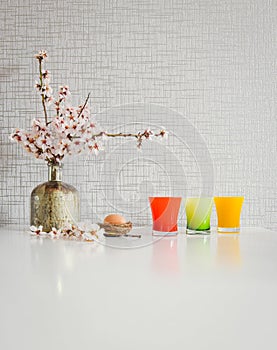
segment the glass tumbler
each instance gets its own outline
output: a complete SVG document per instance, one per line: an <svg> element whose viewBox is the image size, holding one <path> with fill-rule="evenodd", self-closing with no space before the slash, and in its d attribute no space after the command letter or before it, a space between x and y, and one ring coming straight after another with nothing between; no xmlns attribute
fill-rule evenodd
<svg viewBox="0 0 277 350"><path fill-rule="evenodd" d="M225 233L240 233L240 215L244 199L244 197L214 197L218 221L218 232Z"/></svg>
<svg viewBox="0 0 277 350"><path fill-rule="evenodd" d="M178 232L177 220L181 202L181 197L149 197L150 206L152 211L153 225L152 234L157 236L176 235Z"/></svg>
<svg viewBox="0 0 277 350"><path fill-rule="evenodd" d="M185 207L187 219L187 225L186 234L210 234L210 219L213 202L213 198L205 197L201 197L199 198L187 198L185 203Z"/></svg>

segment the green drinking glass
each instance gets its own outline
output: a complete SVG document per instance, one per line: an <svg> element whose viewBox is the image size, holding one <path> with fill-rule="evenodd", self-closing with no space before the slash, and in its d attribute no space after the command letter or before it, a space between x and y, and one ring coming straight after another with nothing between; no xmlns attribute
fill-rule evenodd
<svg viewBox="0 0 277 350"><path fill-rule="evenodd" d="M185 207L187 219L187 225L186 234L210 234L210 219L213 202L213 197L201 197L197 198L193 198L187 198L185 203Z"/></svg>

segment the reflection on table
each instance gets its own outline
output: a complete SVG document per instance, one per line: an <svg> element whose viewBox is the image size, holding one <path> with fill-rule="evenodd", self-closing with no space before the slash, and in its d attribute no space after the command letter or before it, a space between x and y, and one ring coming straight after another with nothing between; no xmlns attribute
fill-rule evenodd
<svg viewBox="0 0 277 350"><path fill-rule="evenodd" d="M178 249L177 251L178 245L178 237L164 237L154 243L153 244L152 264L153 268L156 272L159 272L167 274L175 274L179 272L179 266Z"/></svg>
<svg viewBox="0 0 277 350"><path fill-rule="evenodd" d="M237 267L241 265L240 243L240 239L239 235L219 234L217 237L217 239L216 260L217 264L221 265Z"/></svg>
<svg viewBox="0 0 277 350"><path fill-rule="evenodd" d="M186 238L186 242L185 257L184 255L186 265L189 265L193 267L199 267L203 268L210 267L212 263L213 259L211 247L211 237L208 235L199 235L189 236L189 234Z"/></svg>

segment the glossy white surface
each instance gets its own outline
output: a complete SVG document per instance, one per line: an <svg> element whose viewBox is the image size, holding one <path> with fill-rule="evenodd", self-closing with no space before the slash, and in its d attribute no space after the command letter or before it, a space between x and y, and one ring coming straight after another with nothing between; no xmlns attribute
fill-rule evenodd
<svg viewBox="0 0 277 350"><path fill-rule="evenodd" d="M106 238L106 244L65 241L56 241L31 237L26 233L5 229L0 230L0 275L1 279L0 300L0 349L171 349L276 349L277 281L277 232L255 228L243 229L240 235L219 235L214 232L209 236L187 236L181 233L176 237L161 238L152 237L149 228L133 230L143 234L142 239L120 238Z"/></svg>

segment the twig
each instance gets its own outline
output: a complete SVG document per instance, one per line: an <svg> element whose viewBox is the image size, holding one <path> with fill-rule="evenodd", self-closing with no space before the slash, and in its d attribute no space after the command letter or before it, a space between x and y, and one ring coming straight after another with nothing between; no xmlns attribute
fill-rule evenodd
<svg viewBox="0 0 277 350"><path fill-rule="evenodd" d="M45 102L45 97L43 93L41 93L43 109L44 111L45 120L45 124L48 125L48 120L46 107ZM39 61L39 68L40 78L40 82L41 90L43 85L42 68L42 58L40 58Z"/></svg>
<svg viewBox="0 0 277 350"><path fill-rule="evenodd" d="M124 133L116 133L114 134L110 133L106 133L104 134L108 137L133 137L137 138L139 137L138 135L140 134Z"/></svg>
<svg viewBox="0 0 277 350"><path fill-rule="evenodd" d="M90 95L90 93L89 93L86 99L84 104L81 109L78 115L77 116L78 119L81 115L84 109L88 102Z"/></svg>

